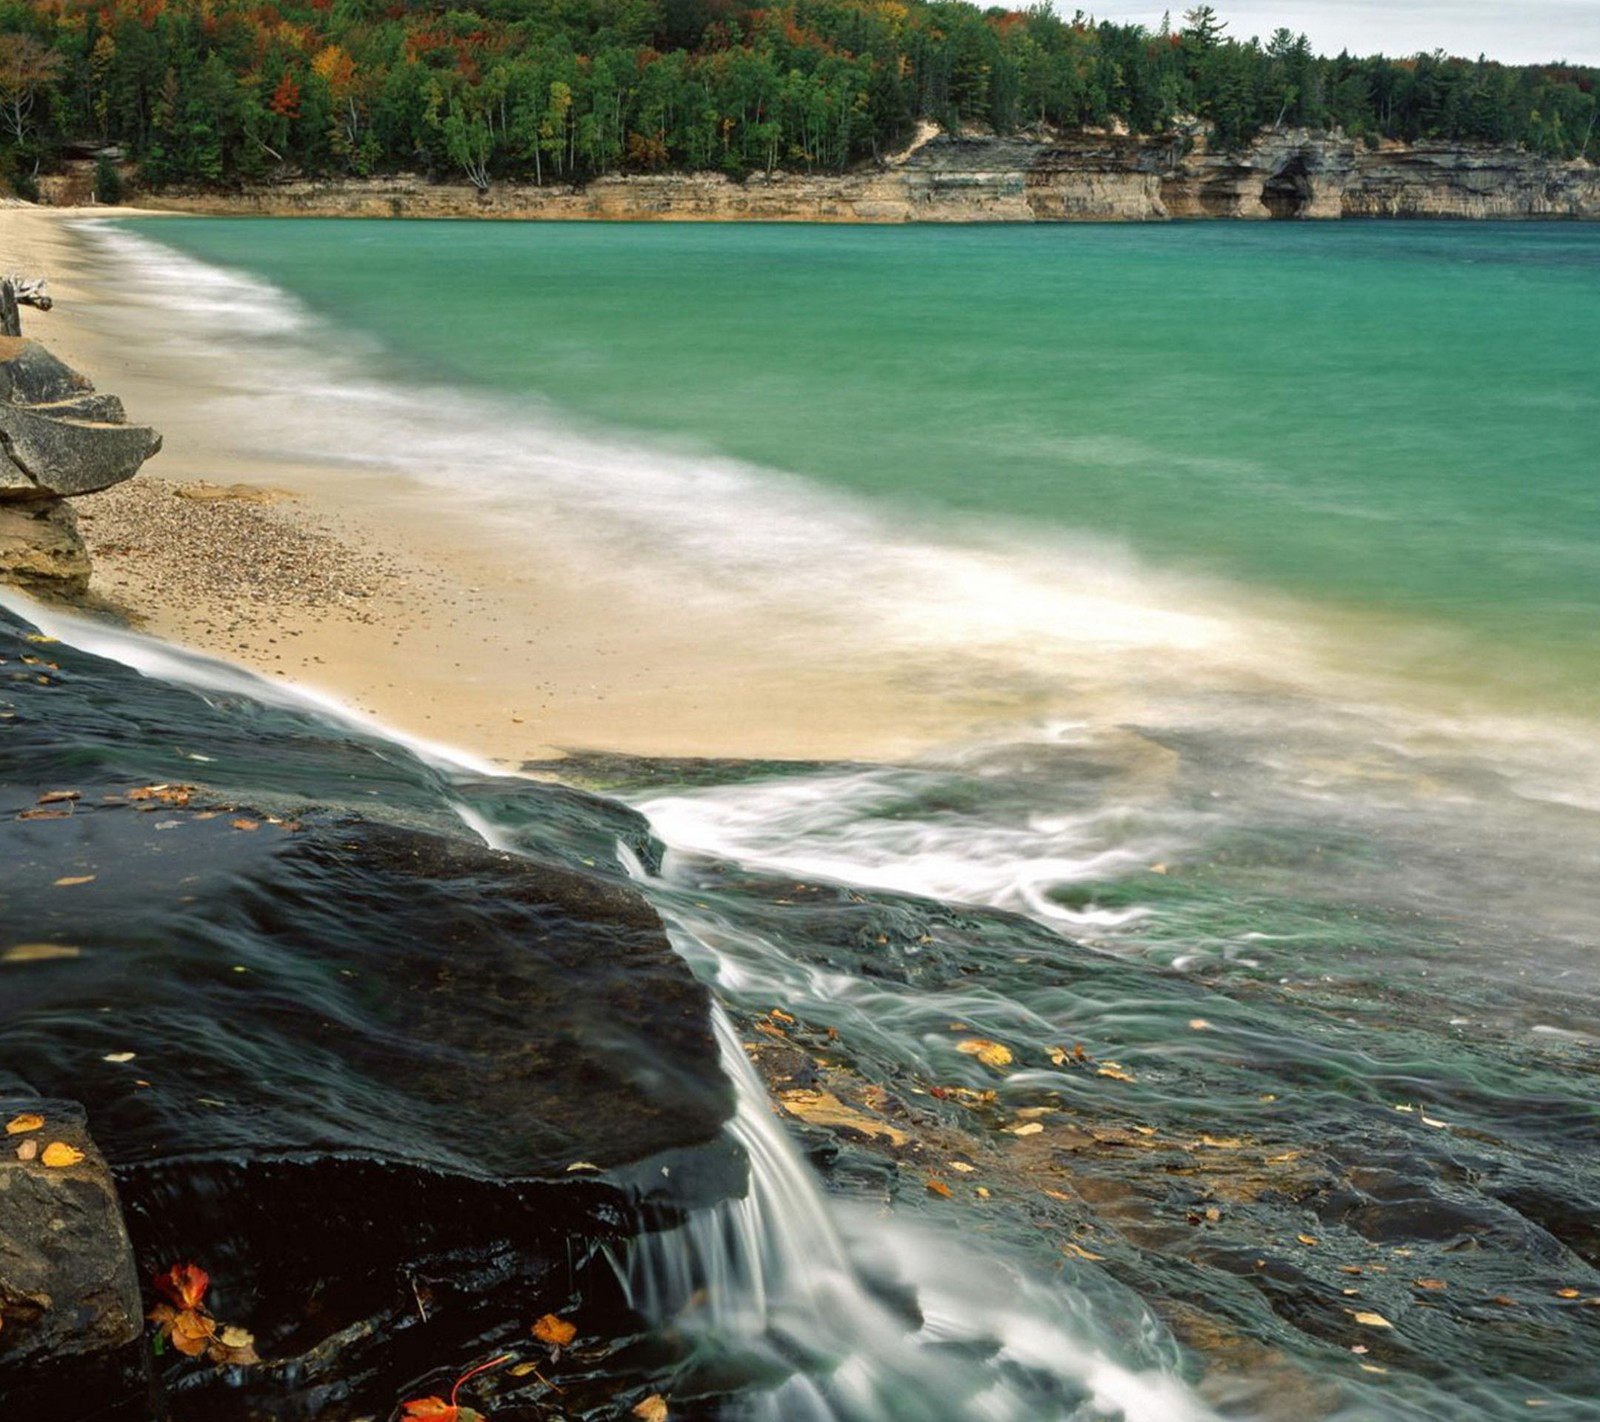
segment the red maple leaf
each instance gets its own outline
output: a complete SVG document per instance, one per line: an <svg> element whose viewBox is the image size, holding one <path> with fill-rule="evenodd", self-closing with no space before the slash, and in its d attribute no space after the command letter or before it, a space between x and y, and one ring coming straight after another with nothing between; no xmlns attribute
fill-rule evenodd
<svg viewBox="0 0 1600 1422"><path fill-rule="evenodd" d="M155 1287L176 1305L181 1310L191 1311L199 1309L209 1285L209 1277L205 1271L192 1263L174 1265L154 1280Z"/></svg>

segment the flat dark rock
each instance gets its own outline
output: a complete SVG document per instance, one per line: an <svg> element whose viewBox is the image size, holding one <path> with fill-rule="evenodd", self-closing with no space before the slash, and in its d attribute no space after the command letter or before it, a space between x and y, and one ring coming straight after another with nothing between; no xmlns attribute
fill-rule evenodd
<svg viewBox="0 0 1600 1422"><path fill-rule="evenodd" d="M347 820L287 829L247 815L174 807L82 807L65 818L11 819L0 826L10 908L5 929L71 952L0 963L7 1088L74 1095L88 1106L101 1145L117 1164L228 1154L277 1158L353 1155L499 1180L564 1177L577 1162L608 1168L714 1138L733 1107L709 1031L707 995L668 944L653 909L627 886L425 832Z"/></svg>

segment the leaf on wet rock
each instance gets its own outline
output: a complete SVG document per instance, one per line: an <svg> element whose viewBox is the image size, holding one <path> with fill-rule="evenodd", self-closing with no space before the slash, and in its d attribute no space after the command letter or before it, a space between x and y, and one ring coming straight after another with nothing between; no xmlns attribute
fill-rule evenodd
<svg viewBox="0 0 1600 1422"><path fill-rule="evenodd" d="M974 1056L985 1065L997 1069L1010 1065L1015 1060L1012 1051L1003 1044L985 1039L970 1038L957 1042L957 1050L964 1054Z"/></svg>
<svg viewBox="0 0 1600 1422"><path fill-rule="evenodd" d="M1580 1290L1570 1287L1556 1289L1554 1293L1556 1297L1564 1299L1572 1299L1580 1297Z"/></svg>
<svg viewBox="0 0 1600 1422"><path fill-rule="evenodd" d="M1364 1311L1351 1311L1350 1315L1355 1322L1364 1326L1385 1329L1393 1329L1393 1324L1382 1315L1374 1312Z"/></svg>
<svg viewBox="0 0 1600 1422"><path fill-rule="evenodd" d="M133 1051L121 1051L104 1055L102 1059L108 1063L121 1064L134 1060L136 1055Z"/></svg>
<svg viewBox="0 0 1600 1422"><path fill-rule="evenodd" d="M1414 1287L1425 1290L1434 1291L1441 1291L1447 1288L1446 1281L1435 1278L1421 1278L1414 1281Z"/></svg>
<svg viewBox="0 0 1600 1422"><path fill-rule="evenodd" d="M1309 1247L1316 1247L1319 1243L1318 1238L1304 1233L1296 1235L1298 1242Z"/></svg>
<svg viewBox="0 0 1600 1422"><path fill-rule="evenodd" d="M259 1363L260 1359L254 1348L254 1336L245 1329L235 1326L225 1326L216 1331L208 1351L210 1361L225 1365L239 1366Z"/></svg>
<svg viewBox="0 0 1600 1422"><path fill-rule="evenodd" d="M541 1317L532 1325L531 1332L534 1337L554 1349L569 1346L578 1333L575 1325L552 1314L547 1313Z"/></svg>
<svg viewBox="0 0 1600 1422"><path fill-rule="evenodd" d="M1009 1128L1011 1134L1021 1137L1025 1137L1041 1133L1045 1130L1040 1122L1029 1122Z"/></svg>
<svg viewBox="0 0 1600 1422"><path fill-rule="evenodd" d="M154 1279L155 1287L177 1307L184 1310L194 1310L200 1306L209 1287L209 1275L198 1266L191 1262L175 1264Z"/></svg>
<svg viewBox="0 0 1600 1422"><path fill-rule="evenodd" d="M1135 1077L1115 1062L1105 1061L1097 1068L1097 1075L1129 1083L1135 1082Z"/></svg>
<svg viewBox="0 0 1600 1422"><path fill-rule="evenodd" d="M260 827L259 821L241 817L230 821L231 828L242 831L257 831Z"/></svg>
<svg viewBox="0 0 1600 1422"><path fill-rule="evenodd" d="M665 1398L657 1393L646 1398L632 1408L632 1415L642 1422L667 1422L669 1411Z"/></svg>
<svg viewBox="0 0 1600 1422"><path fill-rule="evenodd" d="M17 1115L7 1122L5 1129L8 1136L36 1131L43 1128L45 1122L43 1117L35 1113L27 1112Z"/></svg>
<svg viewBox="0 0 1600 1422"><path fill-rule="evenodd" d="M39 1144L36 1139L31 1138L23 1140L18 1146L16 1153L17 1159L24 1163L30 1162L36 1158L39 1152Z"/></svg>
<svg viewBox="0 0 1600 1422"><path fill-rule="evenodd" d="M951 1198L953 1193L947 1184L936 1178L929 1178L926 1182L926 1188L928 1192L943 1198Z"/></svg>
<svg viewBox="0 0 1600 1422"><path fill-rule="evenodd" d="M402 1417L408 1422L459 1422L460 1409L435 1395L424 1398L411 1399L402 1403Z"/></svg>
<svg viewBox="0 0 1600 1422"><path fill-rule="evenodd" d="M1089 1250L1069 1240L1061 1246L1063 1252L1077 1258L1092 1262L1103 1262L1105 1257Z"/></svg>
<svg viewBox="0 0 1600 1422"><path fill-rule="evenodd" d="M29 963L79 957L81 950L75 946L49 943L22 943L9 946L0 952L0 961L8 963Z"/></svg>
<svg viewBox="0 0 1600 1422"><path fill-rule="evenodd" d="M780 1101L785 1110L808 1124L824 1128L846 1128L866 1134L886 1137L896 1146L907 1144L910 1138L903 1130L850 1107L832 1093L802 1088L796 1088L781 1092Z"/></svg>
<svg viewBox="0 0 1600 1422"><path fill-rule="evenodd" d="M74 790L58 790L42 793L37 798L37 804L44 805L75 802L81 798L81 792Z"/></svg>
<svg viewBox="0 0 1600 1422"><path fill-rule="evenodd" d="M92 874L76 876L63 876L53 881L53 887L72 887L92 882L98 876Z"/></svg>
<svg viewBox="0 0 1600 1422"><path fill-rule="evenodd" d="M46 1167L57 1168L71 1167L79 1163L85 1158L83 1152L64 1142L54 1141L46 1146L41 1157L42 1162Z"/></svg>

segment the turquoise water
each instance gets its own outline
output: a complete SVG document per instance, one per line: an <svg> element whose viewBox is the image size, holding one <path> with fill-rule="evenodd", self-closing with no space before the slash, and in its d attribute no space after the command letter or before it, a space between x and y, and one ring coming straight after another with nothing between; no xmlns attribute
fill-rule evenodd
<svg viewBox="0 0 1600 1422"><path fill-rule="evenodd" d="M1593 376L1593 333L1600 328L1600 234L1593 227L1460 224L899 229L195 220L142 228L203 259L246 268L299 295L326 318L379 336L399 371L518 395L534 392L604 428L633 430L919 511L989 517L1104 536L1162 567L1199 571L1439 637L1407 652L1421 669L1583 708L1600 678L1600 389Z"/></svg>
<svg viewBox="0 0 1600 1422"><path fill-rule="evenodd" d="M642 809L666 850L648 884L696 968L741 1022L782 1006L873 1088L932 1113L935 1088L997 1089L994 1121L955 1120L988 1150L1013 1151L1013 1108L1247 1142L1254 1159L1306 1162L1260 1188L1209 1178L1184 1144L1148 1167L1061 1148L1057 1194L1113 1204L1077 1217L1110 1276L1161 1310L1187 1301L1255 1348L1233 1415L1383 1419L1596 1418L1600 1279L1600 717L1600 516L1591 333L1600 329L1600 227L1424 224L891 229L199 221L100 236L130 332L207 364L190 398L217 406L238 442L407 496L437 496L523 551L583 544L674 608L710 588L747 606L749 634L776 645L819 608L923 697L996 686L994 719L903 764L568 763ZM956 1235L974 1234L967 1201L926 1198L920 1171L847 1158L834 1190ZM1021 1251L1054 1279L1063 1255L1035 1193L1002 1207L979 1248ZM956 1023L1016 1052L1003 1081L950 1046ZM1076 1074L1053 1054L1080 1040L1135 1080ZM1382 1336L1351 1331L1358 1306L1395 1322ZM1313 1387L1278 1389L1280 1363Z"/></svg>

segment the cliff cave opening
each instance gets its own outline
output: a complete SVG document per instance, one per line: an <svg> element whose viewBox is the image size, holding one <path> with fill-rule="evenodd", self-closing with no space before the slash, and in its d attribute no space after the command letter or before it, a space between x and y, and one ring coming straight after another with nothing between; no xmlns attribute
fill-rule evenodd
<svg viewBox="0 0 1600 1422"><path fill-rule="evenodd" d="M1272 219L1293 219L1301 217L1309 206L1313 195L1312 187L1304 155L1299 153L1265 183L1262 190L1261 201L1268 210Z"/></svg>

